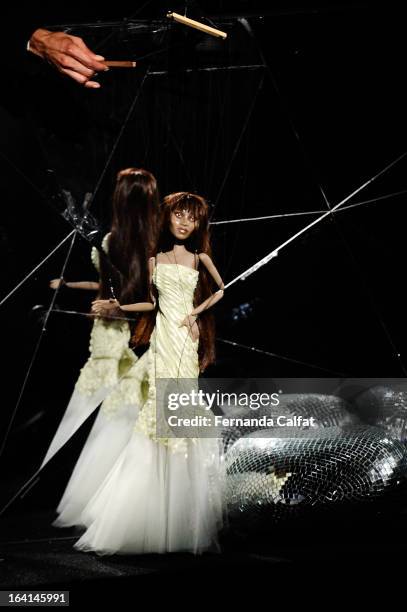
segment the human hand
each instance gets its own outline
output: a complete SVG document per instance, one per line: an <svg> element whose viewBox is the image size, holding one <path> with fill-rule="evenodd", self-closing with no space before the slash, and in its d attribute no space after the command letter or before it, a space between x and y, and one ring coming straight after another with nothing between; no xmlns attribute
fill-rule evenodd
<svg viewBox="0 0 407 612"><path fill-rule="evenodd" d="M103 63L104 57L93 53L86 45L80 37L70 35L63 32L52 32L48 30L40 28L33 33L30 39L29 46L29 50L33 53L43 58L56 67L58 71L62 73L88 88L100 88L100 83L91 80L95 73L108 70L108 67Z"/></svg>
<svg viewBox="0 0 407 612"><path fill-rule="evenodd" d="M57 279L52 279L49 283L49 287L54 290L56 290L66 283L65 282L64 279L59 278Z"/></svg>
<svg viewBox="0 0 407 612"><path fill-rule="evenodd" d="M111 314L116 309L120 308L120 305L118 301L112 299L108 300L104 299L105 300L96 300L92 302L91 311L93 313L102 316L105 314Z"/></svg>
<svg viewBox="0 0 407 612"><path fill-rule="evenodd" d="M199 328L197 323L197 319L196 315L191 315L191 314L186 316L180 324L179 327L185 326L188 328L189 334L192 339L194 342L199 339Z"/></svg>

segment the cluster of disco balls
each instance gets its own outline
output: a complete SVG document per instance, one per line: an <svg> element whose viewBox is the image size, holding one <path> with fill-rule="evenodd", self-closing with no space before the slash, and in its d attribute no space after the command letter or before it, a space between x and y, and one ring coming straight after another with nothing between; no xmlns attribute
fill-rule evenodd
<svg viewBox="0 0 407 612"><path fill-rule="evenodd" d="M337 516L354 508L368 510L389 503L401 507L407 498L407 392L384 386L375 386L350 398L312 393L283 395L277 412L292 416L313 417L317 427L283 436L279 428L258 429L254 426L226 427L222 433L227 474L225 496L231 526L261 532L286 522L334 512ZM248 416L249 410L245 408L236 408L233 415ZM276 409L259 409L258 416L276 413Z"/></svg>

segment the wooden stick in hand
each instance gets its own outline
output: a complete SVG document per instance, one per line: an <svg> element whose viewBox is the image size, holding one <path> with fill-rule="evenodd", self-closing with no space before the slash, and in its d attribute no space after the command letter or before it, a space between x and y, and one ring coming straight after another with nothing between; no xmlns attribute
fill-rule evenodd
<svg viewBox="0 0 407 612"><path fill-rule="evenodd" d="M137 63L136 61L109 61L106 60L103 62L107 67L112 68L132 68L136 67Z"/></svg>

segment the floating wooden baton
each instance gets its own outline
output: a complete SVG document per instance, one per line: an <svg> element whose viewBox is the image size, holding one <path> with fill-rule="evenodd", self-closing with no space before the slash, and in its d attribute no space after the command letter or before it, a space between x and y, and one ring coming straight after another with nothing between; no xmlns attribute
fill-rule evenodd
<svg viewBox="0 0 407 612"><path fill-rule="evenodd" d="M199 30L207 34L225 39L227 38L227 33L217 29L213 28L202 23L191 19L174 12L167 12L167 18L172 19L182 24Z"/></svg>

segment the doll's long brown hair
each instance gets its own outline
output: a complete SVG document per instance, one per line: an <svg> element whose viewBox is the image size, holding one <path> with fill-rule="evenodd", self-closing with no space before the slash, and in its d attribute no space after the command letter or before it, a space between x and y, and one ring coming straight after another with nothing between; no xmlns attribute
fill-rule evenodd
<svg viewBox="0 0 407 612"><path fill-rule="evenodd" d="M156 179L151 173L143 169L133 168L128 168L118 172L116 185L113 195L112 220L111 231L108 246L108 257L104 256L100 257L100 295L102 299L112 298L112 291L121 304L126 304L148 300L149 286L148 269L146 263L153 251L157 238L157 215L159 204L159 197Z"/></svg>
<svg viewBox="0 0 407 612"><path fill-rule="evenodd" d="M194 253L205 253L212 258L208 216L209 207L204 198L200 196L186 192L176 192L165 197L160 208L159 233L155 253L172 250L175 238L170 231L170 223L171 213L180 210L184 210L193 215L196 223L195 229L191 235L185 242L185 248ZM199 331L199 345L198 350L200 371L203 372L209 365L215 361L215 328L213 312L207 309L202 312L197 320ZM212 288L215 282L203 263L199 262L199 276L197 285L194 295L194 306L199 305L213 293ZM132 340L136 346L147 343L155 324L156 311L145 314L141 317Z"/></svg>

